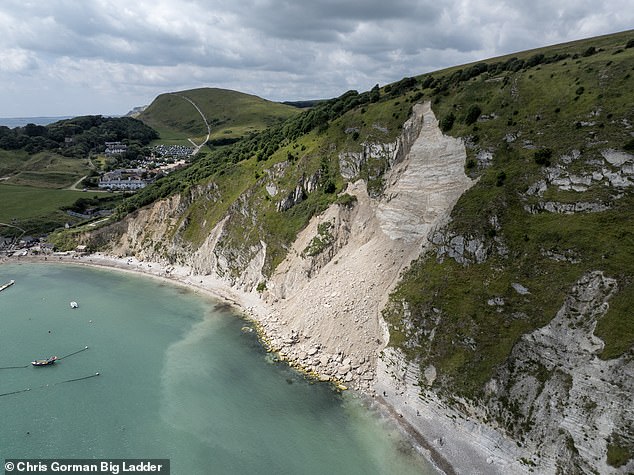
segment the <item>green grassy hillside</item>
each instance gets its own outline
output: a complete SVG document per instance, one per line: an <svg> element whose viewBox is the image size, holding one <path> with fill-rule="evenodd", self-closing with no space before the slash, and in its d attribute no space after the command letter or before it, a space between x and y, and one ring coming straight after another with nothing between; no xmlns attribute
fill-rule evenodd
<svg viewBox="0 0 634 475"><path fill-rule="evenodd" d="M69 208L79 200L93 197L94 195L78 191L0 184L0 223L13 224L24 230L27 234L36 235L46 233L67 223L73 224L81 220L73 218L64 212L61 208ZM10 236L16 233L15 228L0 226L0 236ZM104 199L113 195L100 192L99 197Z"/></svg>
<svg viewBox="0 0 634 475"><path fill-rule="evenodd" d="M464 138L468 146L467 172L480 181L461 197L452 214L451 225L437 241L445 243L458 236L482 244L487 256L481 260L465 253L468 263L455 261L437 245L410 267L392 298L392 303L385 314L392 327L391 344L399 347L423 366L433 364L440 372L436 385L442 390L476 398L497 367L505 361L516 341L524 334L551 321L573 284L585 273L597 269L619 281L619 292L612 300L608 313L599 323L595 332L607 343L601 357L610 359L632 351L634 343L634 324L630 314L634 299L634 175L605 159L611 153L631 153L634 146L634 91L631 86L634 72L634 32L630 31L500 58L423 76L423 94L433 99L433 107L447 133ZM496 298L504 299L503 313L488 301ZM525 296L512 289L515 282L530 290ZM432 328L442 329L429 338ZM406 317L403 308L410 308L411 314ZM582 207L572 212L570 205Z"/></svg>
<svg viewBox="0 0 634 475"><path fill-rule="evenodd" d="M606 344L598 356L605 360L634 356L634 209L634 30L515 54L408 78L365 92L349 91L280 122L271 118L268 127L233 144L211 150L187 168L163 178L120 204L119 218L163 198L179 193L178 209L170 213L170 229L154 236L150 222L136 238L144 253L176 263L201 247L219 221L227 218L213 253L219 257L219 273L237 281L248 269L249 262L265 248L263 278L270 277L310 219L335 202L354 207L354 198L342 194L348 182L364 179L373 198L383 199L384 178L393 157L381 145L395 143L415 103L429 100L444 132L463 139L467 150L466 173L477 181L458 201L446 226L434 232L424 253L403 274L383 313L390 330L390 343L423 369L433 366L435 375L430 389L450 404L464 398L485 409L487 423L497 421L521 445L535 420L520 411L525 389L508 396L514 374L533 368L513 368L517 358L510 353L523 336L551 322L581 277L597 270L617 282L605 314L588 323L570 319L567 328L591 331ZM180 96L160 96L164 124L151 126L190 135L205 134L193 105ZM632 431L615 427L608 450L608 463L620 464L634 453L634 443L619 437ZM112 226L86 236L68 237L65 245L72 247L80 239L98 249L123 232L125 226ZM219 120L215 133L229 137L243 135L223 114L209 115ZM485 391L485 384L505 371L509 374L507 388L498 387L499 398ZM540 365L532 377L538 390L559 370ZM573 442L560 459L575 458L576 446ZM569 392L567 373L562 373L562 394ZM566 402L554 393L551 406ZM354 153L356 162L351 166L345 161ZM532 433L542 444L550 441ZM583 472L562 468L561 473ZM586 314L572 307L570 313Z"/></svg>
<svg viewBox="0 0 634 475"><path fill-rule="evenodd" d="M3 183L33 186L41 188L61 188L70 187L82 177L89 174L91 170L88 161L75 158L70 158L51 152L42 152L30 155L23 151L8 151L0 150L0 176L4 177Z"/></svg>
<svg viewBox="0 0 634 475"><path fill-rule="evenodd" d="M159 180L155 184L140 191L121 205L120 212L124 214L175 193L188 194L199 187L216 190L213 194L221 199L195 199L180 217L180 238L195 248L201 244L213 228L227 213L231 214L226 237L221 246L246 249L264 240L267 244L265 271L270 274L284 257L297 232L305 226L310 218L338 199L336 194L346 186L339 172L339 153L351 151L361 151L364 141L393 142L400 133L400 129L410 110L412 97L405 98L376 90L361 94L351 90L337 98L320 103L311 110L295 116L252 137L246 138L229 147L216 150L193 163L190 167ZM381 173L388 167L385 160L369 161L362 169L360 177L370 178L376 194L382 187ZM286 209L279 208L282 201L306 179L313 179L316 187L304 195L300 202ZM274 186L280 191L272 197L264 187L268 185ZM241 270L237 265L235 271L238 275Z"/></svg>
<svg viewBox="0 0 634 475"><path fill-rule="evenodd" d="M193 138L198 144L207 136L207 128L198 110L192 105L191 100L201 110L211 128L211 140L234 139L260 131L301 112L298 108L265 100L255 96L234 91L212 88L203 88L191 90L162 94L155 99L152 103L138 118L159 132L161 137L161 142L186 143L188 138Z"/></svg>

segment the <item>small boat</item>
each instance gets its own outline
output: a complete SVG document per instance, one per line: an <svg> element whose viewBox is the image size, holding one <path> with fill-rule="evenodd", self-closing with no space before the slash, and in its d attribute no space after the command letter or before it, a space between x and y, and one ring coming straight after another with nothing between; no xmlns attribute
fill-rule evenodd
<svg viewBox="0 0 634 475"><path fill-rule="evenodd" d="M13 285L15 282L15 280L10 280L10 281L6 283L1 286L0 287L0 291L4 290L9 287Z"/></svg>
<svg viewBox="0 0 634 475"><path fill-rule="evenodd" d="M35 360L31 362L33 366L45 366L54 364L57 361L58 357L56 356L52 356L47 359L37 360Z"/></svg>
<svg viewBox="0 0 634 475"><path fill-rule="evenodd" d="M73 308L78 308L78 303L75 301L71 301L70 303L70 307Z"/></svg>

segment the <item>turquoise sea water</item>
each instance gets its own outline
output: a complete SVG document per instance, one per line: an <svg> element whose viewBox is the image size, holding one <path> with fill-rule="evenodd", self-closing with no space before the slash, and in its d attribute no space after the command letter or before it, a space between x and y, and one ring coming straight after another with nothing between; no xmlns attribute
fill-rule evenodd
<svg viewBox="0 0 634 475"><path fill-rule="evenodd" d="M254 334L241 331L245 323L220 303L185 289L140 276L84 267L26 263L0 265L0 285L13 278L17 283L0 294L0 367L27 366L0 370L0 431L0 458L170 458L173 474L429 474L436 473L388 421L369 410L350 393L338 394L327 384L311 383L283 364L277 363L262 349ZM90 347L49 367L33 368L29 361L54 355L60 357ZM69 301L78 301L78 309L70 309ZM70 381L98 373L97 377ZM28 387L30 391L8 394Z"/></svg>

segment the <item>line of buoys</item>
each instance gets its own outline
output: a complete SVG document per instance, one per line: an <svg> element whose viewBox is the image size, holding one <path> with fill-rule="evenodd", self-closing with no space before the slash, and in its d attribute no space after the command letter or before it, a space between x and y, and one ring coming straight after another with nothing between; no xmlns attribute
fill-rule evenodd
<svg viewBox="0 0 634 475"><path fill-rule="evenodd" d="M0 397L9 395L14 394L16 394L29 391L32 390L29 388L28 388L20 390L11 392L0 394Z"/></svg>
<svg viewBox="0 0 634 475"><path fill-rule="evenodd" d="M71 379L59 382L53 384L60 384L77 381L83 380L95 377L100 375L100 373L99 372L95 372L97 373L83 377Z"/></svg>
<svg viewBox="0 0 634 475"><path fill-rule="evenodd" d="M101 374L97 372L87 376L65 380L54 383L46 384L33 388L29 388L0 394L0 397L15 394L31 391L33 389L40 389L61 384L78 381L87 379L95 377Z"/></svg>
<svg viewBox="0 0 634 475"><path fill-rule="evenodd" d="M21 366L14 366L0 367L0 369L13 369L26 368L30 366L31 365L25 365Z"/></svg>
<svg viewBox="0 0 634 475"><path fill-rule="evenodd" d="M84 351L88 349L90 347L86 346L85 347L79 350L61 357L57 358L57 360L60 360L66 358ZM32 365L26 364L28 365L18 366L14 366L0 367L0 370L7 369L16 369L27 368Z"/></svg>
<svg viewBox="0 0 634 475"><path fill-rule="evenodd" d="M86 346L85 347L79 350L64 356L57 358L59 360L63 359L81 352L86 350L90 347Z"/></svg>

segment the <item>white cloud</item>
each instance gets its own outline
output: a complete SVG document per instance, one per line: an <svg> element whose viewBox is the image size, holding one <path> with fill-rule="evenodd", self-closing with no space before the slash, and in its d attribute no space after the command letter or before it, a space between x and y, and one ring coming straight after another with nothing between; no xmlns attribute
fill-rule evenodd
<svg viewBox="0 0 634 475"><path fill-rule="evenodd" d="M22 73L37 68L37 62L34 55L27 50L12 48L7 48L9 49L0 50L0 74L7 73L11 74Z"/></svg>
<svg viewBox="0 0 634 475"><path fill-rule="evenodd" d="M3 115L43 114L122 113L135 106L146 103L162 92L193 87L214 86L240 90L276 100L332 97L352 88L360 90L435 69L538 46L628 29L634 24L634 11L629 0L596 1L584 0L487 1L479 0L313 0L304 3L287 0L136 0L47 1L4 0L0 5L0 94ZM29 103L38 110L23 110ZM64 94L66 101L54 99Z"/></svg>

